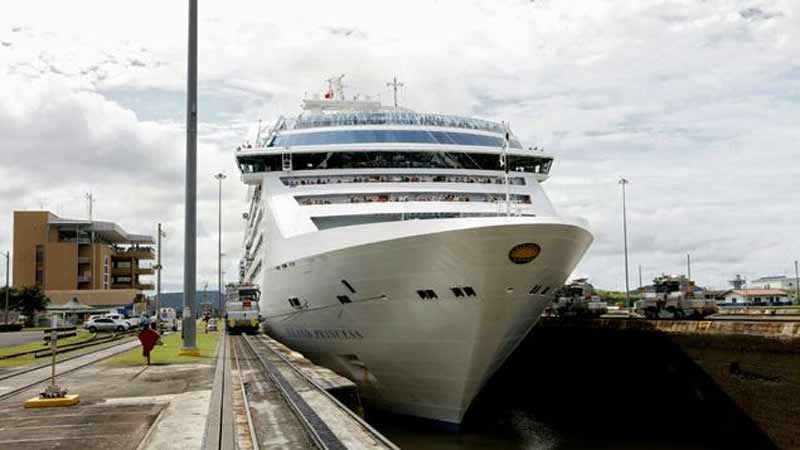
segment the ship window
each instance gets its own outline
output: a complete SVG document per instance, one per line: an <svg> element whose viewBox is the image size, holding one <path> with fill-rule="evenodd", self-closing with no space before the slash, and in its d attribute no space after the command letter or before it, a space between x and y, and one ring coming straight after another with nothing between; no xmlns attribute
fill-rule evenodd
<svg viewBox="0 0 800 450"><path fill-rule="evenodd" d="M468 286L463 288L466 295L469 296L475 296L477 295L475 290L471 287Z"/></svg>
<svg viewBox="0 0 800 450"><path fill-rule="evenodd" d="M457 287L452 287L451 290L455 296L456 297L463 297L464 295L464 293L461 288Z"/></svg>
<svg viewBox="0 0 800 450"><path fill-rule="evenodd" d="M356 291L352 286L347 280L342 279L341 281L348 289L351 293L356 293Z"/></svg>
<svg viewBox="0 0 800 450"><path fill-rule="evenodd" d="M436 293L432 290L427 290L425 291L429 299L437 299L438 297Z"/></svg>
<svg viewBox="0 0 800 450"><path fill-rule="evenodd" d="M546 287L541 291L540 295L545 295L550 289L549 285L548 287Z"/></svg>
<svg viewBox="0 0 800 450"><path fill-rule="evenodd" d="M541 287L540 285L536 285L529 291L529 295L533 295L537 294Z"/></svg>
<svg viewBox="0 0 800 450"><path fill-rule="evenodd" d="M474 217L498 217L496 212L487 213L451 212L421 212L419 213L394 213L362 215L353 215L331 216L312 217L311 220L319 230L350 226L378 223L408 220L419 220ZM535 217L535 214L522 213L518 216L529 217Z"/></svg>
<svg viewBox="0 0 800 450"><path fill-rule="evenodd" d="M417 130L343 130L339 131L312 132L287 135L278 135L268 146L273 147L281 147L323 145L384 143L417 143L440 144L493 147L500 147L504 144L502 137L456 132ZM521 149L521 144L516 140L511 139L510 147Z"/></svg>
<svg viewBox="0 0 800 450"><path fill-rule="evenodd" d="M427 299L428 297L428 296L425 290L418 290L416 291L419 297L423 299Z"/></svg>
<svg viewBox="0 0 800 450"><path fill-rule="evenodd" d="M348 296L346 295L338 295L337 298L340 302L340 303L345 304L350 303L352 302Z"/></svg>

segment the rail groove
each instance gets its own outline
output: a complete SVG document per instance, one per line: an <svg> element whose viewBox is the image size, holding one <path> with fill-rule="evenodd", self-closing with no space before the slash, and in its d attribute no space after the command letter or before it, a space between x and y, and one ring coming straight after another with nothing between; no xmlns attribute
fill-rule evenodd
<svg viewBox="0 0 800 450"><path fill-rule="evenodd" d="M273 383L284 400L295 414L316 447L320 450L346 450L347 448L329 427L291 385L279 371L271 361L264 357L263 352L259 352L249 336L243 336L240 341L244 344L245 351L254 357L263 371Z"/></svg>

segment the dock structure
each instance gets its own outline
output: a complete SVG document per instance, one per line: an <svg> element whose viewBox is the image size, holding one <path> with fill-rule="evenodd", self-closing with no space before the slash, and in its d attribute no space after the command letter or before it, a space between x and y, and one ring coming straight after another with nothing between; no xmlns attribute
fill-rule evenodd
<svg viewBox="0 0 800 450"><path fill-rule="evenodd" d="M361 409L356 384L327 369L315 365L301 355L265 335L245 336L226 336L221 346L203 448L208 449L312 449L334 450L357 449L398 449L390 441L370 426L355 412Z"/></svg>
<svg viewBox="0 0 800 450"><path fill-rule="evenodd" d="M573 319L543 318L481 393L484 399L503 402L505 408L525 408L582 428L576 431L590 436L599 415L618 415L622 431L643 436L670 436L682 431L708 435L708 445L717 448L773 448L800 449L800 403L800 321L789 314L740 318L741 313L718 320L649 320L626 318ZM116 366L100 363L139 344L127 340L59 362L59 383L82 393L81 404L62 412L26 410L20 404L48 378L44 366L34 366L0 375L0 410L13 426L0 429L0 441L26 448L40 448L57 442L61 449L102 449L111 445L123 449L329 449L397 449L395 445L360 418L362 407L355 384L265 335L229 336L220 331L215 359L174 365ZM479 398L473 408L480 411L487 403ZM546 385L547 389L527 389Z"/></svg>

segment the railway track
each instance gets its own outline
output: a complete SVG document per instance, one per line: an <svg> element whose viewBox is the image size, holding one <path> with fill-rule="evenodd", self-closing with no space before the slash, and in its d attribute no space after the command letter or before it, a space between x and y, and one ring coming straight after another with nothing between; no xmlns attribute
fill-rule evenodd
<svg viewBox="0 0 800 450"><path fill-rule="evenodd" d="M51 373L51 364L45 364L20 370L10 374L0 377L0 401L10 398L31 388L49 381ZM134 339L119 344L74 356L58 361L56 367L56 377L70 373L139 346L139 341Z"/></svg>
<svg viewBox="0 0 800 450"><path fill-rule="evenodd" d="M262 336L230 336L233 363L237 368L244 404L243 410L250 430L249 443L253 449L258 450L265 438L258 435L266 431L256 429L260 424L261 417L253 417L253 410L248 403L248 396L266 395L277 391L284 407L294 419L292 424L282 423L281 427L287 434L301 429L303 436L288 437L293 444L286 448L315 448L321 450L344 450L350 448L381 448L397 450L396 446L371 427L358 416L303 373L293 364L271 348ZM336 425L328 425L332 415L346 420L335 420ZM246 372L257 377L246 379ZM306 399L313 399L313 405ZM337 427L335 433L331 426Z"/></svg>

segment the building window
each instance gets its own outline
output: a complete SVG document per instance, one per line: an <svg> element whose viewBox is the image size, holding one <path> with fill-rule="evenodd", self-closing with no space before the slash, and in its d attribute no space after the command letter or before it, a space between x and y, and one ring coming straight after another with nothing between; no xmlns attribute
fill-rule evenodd
<svg viewBox="0 0 800 450"><path fill-rule="evenodd" d="M476 292L472 287L468 286L466 287L463 288L463 289L466 295L471 297L476 296L477 296Z"/></svg>
<svg viewBox="0 0 800 450"><path fill-rule="evenodd" d="M45 253L43 245L36 245L35 266L35 284L40 287L44 287L44 273Z"/></svg>
<svg viewBox="0 0 800 450"><path fill-rule="evenodd" d="M428 296L425 290L418 290L416 291L419 297L423 299L427 299L428 297Z"/></svg>
<svg viewBox="0 0 800 450"><path fill-rule="evenodd" d="M337 298L339 300L341 304L345 304L352 303L352 302L348 296L346 295L338 295Z"/></svg>
<svg viewBox="0 0 800 450"><path fill-rule="evenodd" d="M463 297L464 295L464 293L461 288L457 287L452 287L451 290L455 296L456 297Z"/></svg>
<svg viewBox="0 0 800 450"><path fill-rule="evenodd" d="M343 279L342 281L341 279L342 284L347 287L348 290L352 293L356 293L356 291L353 287L348 281Z"/></svg>
<svg viewBox="0 0 800 450"><path fill-rule="evenodd" d="M546 287L541 291L540 295L545 295L550 289L549 285L548 287Z"/></svg>
<svg viewBox="0 0 800 450"><path fill-rule="evenodd" d="M536 285L529 291L529 295L535 295L538 293L542 286L540 285Z"/></svg>
<svg viewBox="0 0 800 450"><path fill-rule="evenodd" d="M430 299L437 299L438 297L436 293L432 290L425 290L425 292Z"/></svg>

